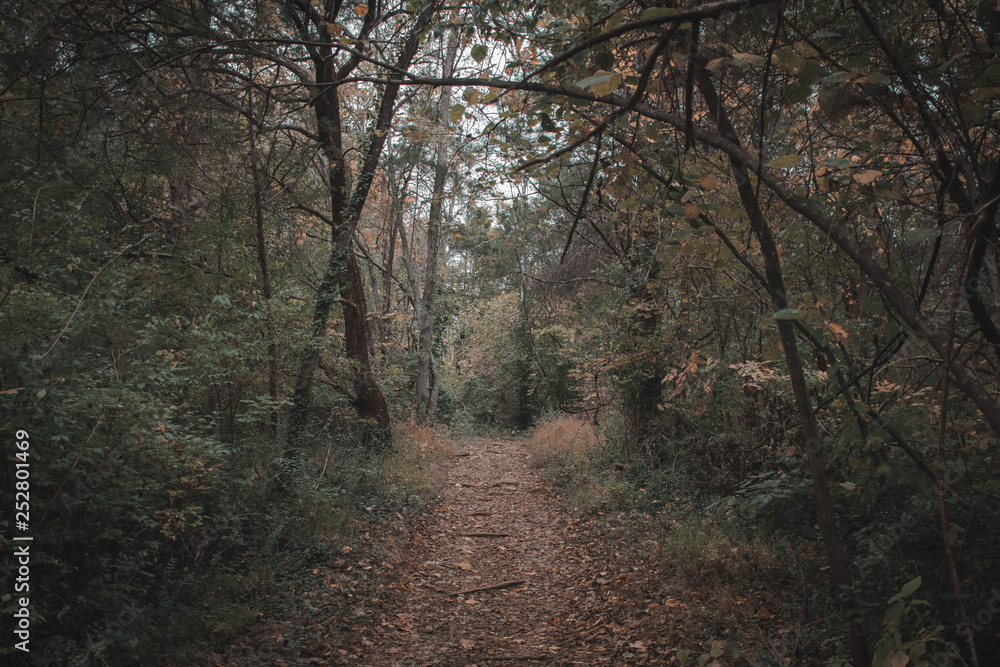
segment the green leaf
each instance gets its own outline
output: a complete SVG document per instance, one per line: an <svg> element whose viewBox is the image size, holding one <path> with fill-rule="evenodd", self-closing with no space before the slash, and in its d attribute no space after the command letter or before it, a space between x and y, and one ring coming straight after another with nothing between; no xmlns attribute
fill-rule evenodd
<svg viewBox="0 0 1000 667"><path fill-rule="evenodd" d="M803 161L804 157L800 155L786 155L774 159L766 163L766 166L774 169L795 167Z"/></svg>
<svg viewBox="0 0 1000 667"><path fill-rule="evenodd" d="M806 316L808 311L800 309L786 308L773 313L773 319L778 320L801 320Z"/></svg>
<svg viewBox="0 0 1000 667"><path fill-rule="evenodd" d="M941 234L941 229L936 227L932 228L916 229L905 232L902 237L905 242L913 244L917 244L938 238Z"/></svg>
<svg viewBox="0 0 1000 667"><path fill-rule="evenodd" d="M899 593L898 593L889 600L890 605L902 599L910 596L920 587L922 580L920 576L917 576L902 587Z"/></svg>
<svg viewBox="0 0 1000 667"><path fill-rule="evenodd" d="M602 75L588 77L576 82L575 86L582 88L587 88L593 85L603 83L610 79L611 75L609 73Z"/></svg>
<svg viewBox="0 0 1000 667"><path fill-rule="evenodd" d="M856 96L850 86L834 85L822 89L817 99L821 112L832 122L838 122L846 118L856 103Z"/></svg>
<svg viewBox="0 0 1000 667"><path fill-rule="evenodd" d="M465 112L466 108L463 104L456 104L451 107L450 115L451 123L457 123L463 116Z"/></svg>
<svg viewBox="0 0 1000 667"><path fill-rule="evenodd" d="M824 81L828 83L842 83L850 81L854 76L851 72L837 71L825 77Z"/></svg>
<svg viewBox="0 0 1000 667"><path fill-rule="evenodd" d="M909 582L901 589L900 594L903 597L908 597L914 593L920 586L922 582L922 578L919 575Z"/></svg>
<svg viewBox="0 0 1000 667"><path fill-rule="evenodd" d="M677 12L678 10L674 8L654 7L644 11L640 16L638 20L646 20L668 16Z"/></svg>
<svg viewBox="0 0 1000 667"><path fill-rule="evenodd" d="M604 84L591 85L591 89L597 96L605 96L614 93L621 84L623 79L622 75L617 73L612 73L609 79Z"/></svg>
<svg viewBox="0 0 1000 667"><path fill-rule="evenodd" d="M875 71L871 71L866 74L871 79L876 83L882 85L891 85L891 79L883 73Z"/></svg>
<svg viewBox="0 0 1000 667"><path fill-rule="evenodd" d="M777 50L776 53L779 61L784 68L790 71L793 71L803 64L804 59L793 51L790 47L784 47Z"/></svg>
<svg viewBox="0 0 1000 667"><path fill-rule="evenodd" d="M472 48L471 53L473 60L477 63L481 63L487 57L488 53L488 49L485 45L479 44Z"/></svg>
<svg viewBox="0 0 1000 667"><path fill-rule="evenodd" d="M727 206L722 206L718 208L717 213L718 217L727 220L737 220L746 217L746 213L743 209Z"/></svg>
<svg viewBox="0 0 1000 667"><path fill-rule="evenodd" d="M581 88L589 88L595 95L602 96L608 95L614 92L622 82L622 75L617 73L607 72L600 70L593 76L588 77L574 84Z"/></svg>

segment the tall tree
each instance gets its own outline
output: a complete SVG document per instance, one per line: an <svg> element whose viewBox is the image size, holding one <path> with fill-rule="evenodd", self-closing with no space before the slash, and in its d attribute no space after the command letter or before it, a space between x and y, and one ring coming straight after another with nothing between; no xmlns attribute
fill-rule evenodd
<svg viewBox="0 0 1000 667"><path fill-rule="evenodd" d="M341 96L344 83L364 61L365 42L373 38L377 28L385 28L402 16L392 8L362 5L352 9L330 1L321 13L308 3L291 1L287 5L300 37L306 45L313 65L315 81L302 81L316 87L311 102L317 122L317 139L328 166L327 176L331 203L328 221L331 237L329 264L319 286L314 310L312 335L297 379L288 440L293 447L304 425L308 409L313 375L318 366L332 306L339 296L343 309L347 358L355 364L352 370L353 403L362 418L371 420L378 429L385 430L389 425L388 407L371 369L366 299L362 275L353 251L353 236L358 225L396 109L396 101L403 75L413 61L422 38L438 8L433 1L403 26L400 49L377 102L377 112L367 133L357 171L353 176L347 151ZM339 12L354 12L363 15L362 24L354 38L355 48L347 53L341 48L340 33L346 20Z"/></svg>
<svg viewBox="0 0 1000 667"><path fill-rule="evenodd" d="M438 255L440 243L440 231L444 208L445 186L449 171L449 145L448 128L451 111L451 86L443 85L437 107L434 162L434 177L427 225L425 267L422 293L417 300L417 323L419 335L418 364L416 386L416 412L418 419L433 423L435 414L439 381L433 351L435 318L434 303L439 274ZM442 78L446 80L452 77L459 44L458 30L451 30L442 55Z"/></svg>

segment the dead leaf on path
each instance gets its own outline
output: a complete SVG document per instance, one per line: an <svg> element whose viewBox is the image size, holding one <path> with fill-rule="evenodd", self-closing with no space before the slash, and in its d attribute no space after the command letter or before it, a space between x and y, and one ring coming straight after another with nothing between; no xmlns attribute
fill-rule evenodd
<svg viewBox="0 0 1000 667"><path fill-rule="evenodd" d="M463 639L459 642L463 649L470 649L474 648L476 644L473 640Z"/></svg>
<svg viewBox="0 0 1000 667"><path fill-rule="evenodd" d="M679 601L673 598L669 598L664 604L665 606L673 608L679 606Z"/></svg>
<svg viewBox="0 0 1000 667"><path fill-rule="evenodd" d="M472 565L466 562L461 562L457 564L458 565L456 566L463 570L469 571L474 569Z"/></svg>
<svg viewBox="0 0 1000 667"><path fill-rule="evenodd" d="M474 605L479 604L479 601L474 599L468 599L464 601L464 603L470 605Z"/></svg>
<svg viewBox="0 0 1000 667"><path fill-rule="evenodd" d="M774 615L765 608L763 607L759 610L757 615L759 619L765 620L774 618Z"/></svg>

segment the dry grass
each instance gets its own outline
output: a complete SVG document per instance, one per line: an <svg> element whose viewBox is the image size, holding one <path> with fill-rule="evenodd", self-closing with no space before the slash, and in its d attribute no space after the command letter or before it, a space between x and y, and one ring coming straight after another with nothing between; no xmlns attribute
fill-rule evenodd
<svg viewBox="0 0 1000 667"><path fill-rule="evenodd" d="M412 421L394 424L394 450L383 459L381 481L385 491L393 495L407 496L417 494L429 497L435 495L446 477L448 462L457 450L456 444L436 430Z"/></svg>
<svg viewBox="0 0 1000 667"><path fill-rule="evenodd" d="M533 466L540 468L545 467L551 463L554 457L571 453L581 453L595 448L602 443L592 424L584 418L566 415L553 418L537 426L533 434L525 443L532 456Z"/></svg>

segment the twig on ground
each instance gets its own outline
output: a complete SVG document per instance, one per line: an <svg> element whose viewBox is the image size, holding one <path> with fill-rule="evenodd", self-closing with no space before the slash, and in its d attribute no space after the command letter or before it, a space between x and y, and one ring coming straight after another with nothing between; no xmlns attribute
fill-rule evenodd
<svg viewBox="0 0 1000 667"><path fill-rule="evenodd" d="M527 582L524 580L512 580L497 584L469 589L452 593L452 595L467 595L472 593L488 591L506 588L521 585Z"/></svg>

